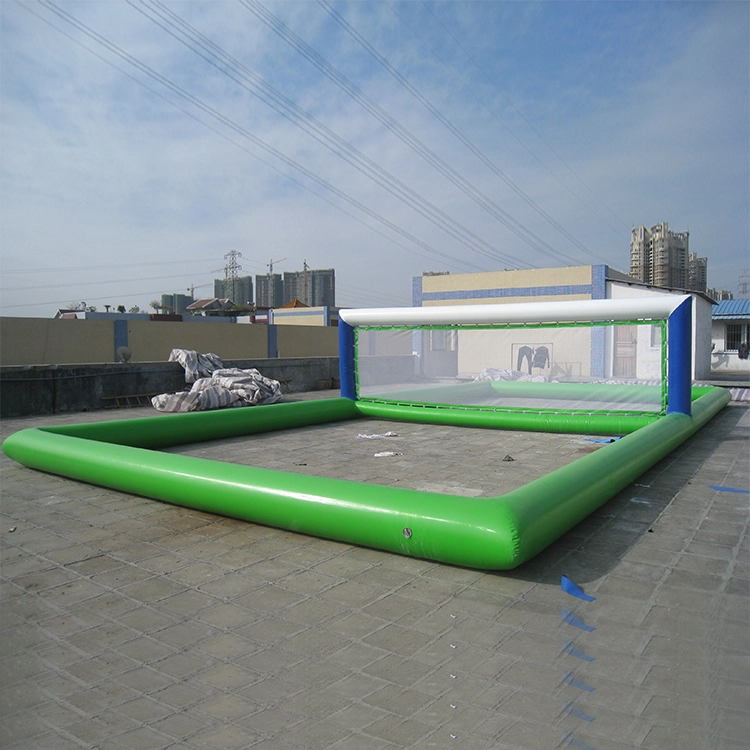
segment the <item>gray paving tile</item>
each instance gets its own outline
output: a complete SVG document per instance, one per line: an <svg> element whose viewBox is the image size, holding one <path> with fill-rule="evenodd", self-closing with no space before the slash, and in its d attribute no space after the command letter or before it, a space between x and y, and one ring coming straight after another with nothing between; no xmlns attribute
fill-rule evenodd
<svg viewBox="0 0 750 750"><path fill-rule="evenodd" d="M743 486L749 473L747 446L750 412L732 405L684 445L529 564L507 574L470 571L234 521L29 471L2 457L2 532L0 536L0 744L9 748L256 748L267 750L426 748L502 748L559 747L566 734L600 750L637 747L738 748L750 732L744 704L750 683L748 503L746 496L712 491L708 485ZM272 458L289 470L319 470L347 477L354 469L381 482L436 483L459 492L493 494L541 469L556 445L557 460L571 460L581 453L580 439L527 436L511 448L517 461L499 468L481 454L503 449L502 437L472 430L442 441L433 427L398 425L400 443L421 460L383 463L367 455L373 441L356 441L355 423L314 430L314 452L305 433L294 435ZM118 418L151 412L139 411L4 421L2 434L33 424ZM565 594L559 586L563 572L598 598L586 604ZM563 606L597 629L588 633L562 622ZM570 702L596 718L588 724L562 710ZM562 649L567 641L596 660L585 662ZM595 690L588 692L563 679L571 674ZM463 470L468 453L476 458L470 481ZM247 446L236 440L239 461L248 459ZM308 467L296 466L302 448Z"/></svg>

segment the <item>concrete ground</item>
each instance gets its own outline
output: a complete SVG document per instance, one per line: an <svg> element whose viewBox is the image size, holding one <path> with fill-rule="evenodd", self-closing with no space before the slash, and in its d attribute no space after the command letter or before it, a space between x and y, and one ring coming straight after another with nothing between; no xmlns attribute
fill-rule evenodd
<svg viewBox="0 0 750 750"><path fill-rule="evenodd" d="M29 470L2 456L0 647L0 745L4 748L201 748L282 750L420 748L502 749L741 748L750 736L750 649L749 494L750 475L748 405L733 403L681 447L528 564L510 572L486 573L398 556L209 515ZM359 421L292 435L192 446L197 454L315 473L479 496L497 493L598 447L580 436L494 435L487 431ZM2 421L2 436L31 426L157 415L151 408ZM596 599L586 602L560 587L564 574ZM395 431L398 437L367 440L356 435ZM382 449L403 455L374 458Z"/></svg>

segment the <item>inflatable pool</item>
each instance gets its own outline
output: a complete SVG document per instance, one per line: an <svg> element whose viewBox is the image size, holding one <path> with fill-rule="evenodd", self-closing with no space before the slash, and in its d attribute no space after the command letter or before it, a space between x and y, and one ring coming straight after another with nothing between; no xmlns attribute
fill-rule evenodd
<svg viewBox="0 0 750 750"><path fill-rule="evenodd" d="M297 532L451 564L482 569L511 569L529 560L686 440L730 401L729 392L719 388L691 388L689 371L689 298L670 296L649 304L589 306L579 302L572 312L568 303L475 306L473 322L456 322L457 342L466 326L501 326L506 333L509 316L522 306L525 319L550 318L549 305L555 305L552 327L584 310L588 321L602 319L602 324L641 321L651 327L662 317L670 344L665 386L539 382L446 382L446 378L421 377L415 366L421 353L409 355L412 380L405 390L388 386L373 396L362 398L356 347L359 311L341 311L341 368L343 397L218 411L168 415L151 418L26 429L11 435L3 444L4 453L28 467L154 499ZM365 417L502 429L521 429L622 436L570 464L499 497L474 498L296 474L161 452L166 447ZM414 323L406 309L392 325L409 330L436 324L426 318ZM600 337L594 336L586 344L601 349ZM640 408L643 401L662 405L649 409ZM493 317L476 323L478 313ZM636 389L655 388L658 395ZM472 403L481 390L482 403ZM571 407L560 408L561 399Z"/></svg>

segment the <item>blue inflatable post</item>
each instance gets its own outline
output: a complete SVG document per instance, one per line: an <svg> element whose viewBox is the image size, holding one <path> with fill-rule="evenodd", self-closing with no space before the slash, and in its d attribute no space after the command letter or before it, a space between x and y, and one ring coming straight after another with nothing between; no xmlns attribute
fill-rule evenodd
<svg viewBox="0 0 750 750"><path fill-rule="evenodd" d="M680 413L691 416L692 358L692 297L689 297L673 310L668 319L668 381L667 414Z"/></svg>
<svg viewBox="0 0 750 750"><path fill-rule="evenodd" d="M355 339L354 328L339 318L339 359L340 381L341 396L353 400L357 399L354 360L354 343Z"/></svg>

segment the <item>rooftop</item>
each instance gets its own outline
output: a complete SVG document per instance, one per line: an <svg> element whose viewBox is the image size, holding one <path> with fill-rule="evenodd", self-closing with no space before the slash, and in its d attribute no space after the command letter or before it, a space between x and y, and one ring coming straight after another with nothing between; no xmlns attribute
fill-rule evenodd
<svg viewBox="0 0 750 750"><path fill-rule="evenodd" d="M750 415L747 405L733 403L683 445L528 564L504 574L468 570L332 542L198 512L29 470L2 456L2 627L0 744L5 748L252 748L281 750L423 748L484 748L591 747L614 750L637 747L695 749L740 747L750 730L745 701L750 660L748 458ZM479 495L597 447L583 437L521 434L372 421L192 445L195 454L388 484L414 484ZM135 417L162 418L151 408L2 420L2 437L25 427ZM586 602L560 587L563 574L596 600ZM381 434L395 430L393 439L357 439L357 434ZM330 393L288 395L285 400L326 396ZM402 455L374 459L384 447Z"/></svg>
<svg viewBox="0 0 750 750"><path fill-rule="evenodd" d="M711 312L714 319L750 318L750 299L732 299L718 302Z"/></svg>
<svg viewBox="0 0 750 750"><path fill-rule="evenodd" d="M225 298L202 298L188 305L186 309L191 310L218 309L223 309L233 307L234 303L230 300Z"/></svg>

